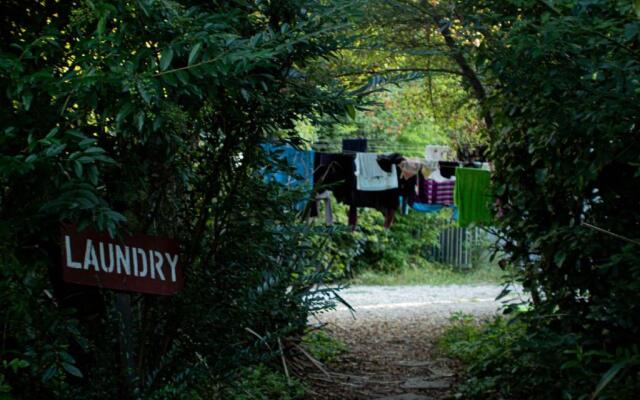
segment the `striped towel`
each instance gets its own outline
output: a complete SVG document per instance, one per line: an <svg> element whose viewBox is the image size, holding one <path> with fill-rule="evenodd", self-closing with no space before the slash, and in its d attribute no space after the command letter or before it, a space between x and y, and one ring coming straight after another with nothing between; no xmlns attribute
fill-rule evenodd
<svg viewBox="0 0 640 400"><path fill-rule="evenodd" d="M427 204L432 204L453 205L454 193L455 182L454 180L441 182L438 182L432 179L423 180L424 192L426 195Z"/></svg>

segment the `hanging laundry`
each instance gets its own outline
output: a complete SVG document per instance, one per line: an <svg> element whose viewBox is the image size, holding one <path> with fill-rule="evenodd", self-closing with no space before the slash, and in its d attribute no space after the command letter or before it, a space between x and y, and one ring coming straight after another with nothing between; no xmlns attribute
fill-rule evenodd
<svg viewBox="0 0 640 400"><path fill-rule="evenodd" d="M364 191L381 191L398 188L398 178L395 165L391 164L391 172L387 172L382 169L378 162L378 155L373 153L357 153L355 159L355 170L357 190Z"/></svg>
<svg viewBox="0 0 640 400"><path fill-rule="evenodd" d="M356 139L342 139L342 150L343 152L347 151L352 152L367 152L368 142L366 138L360 138Z"/></svg>
<svg viewBox="0 0 640 400"><path fill-rule="evenodd" d="M420 174L422 174L422 176L427 177L435 170L438 168L436 167L429 167L424 163L423 162L422 167L420 170ZM437 163L436 164L437 166Z"/></svg>
<svg viewBox="0 0 640 400"><path fill-rule="evenodd" d="M442 176L439 170L435 170L426 178L421 174L419 178L417 202L425 204L431 204L452 205L454 198L455 177L448 179Z"/></svg>
<svg viewBox="0 0 640 400"><path fill-rule="evenodd" d="M461 165L458 162L454 161L439 161L438 164L438 168L440 172L440 175L447 179L451 179L452 176L455 176L455 169Z"/></svg>
<svg viewBox="0 0 640 400"><path fill-rule="evenodd" d="M277 171L267 176L277 182L289 187L297 187L301 185L307 186L311 186L313 182L314 151L303 151L296 149L289 145L281 145L263 144L262 148L269 153L269 158L272 160L286 161L287 164L294 169L293 175L287 171Z"/></svg>
<svg viewBox="0 0 640 400"><path fill-rule="evenodd" d="M414 210L425 213L433 213L438 212L445 208L445 206L440 204L433 204L417 203L413 203L411 206Z"/></svg>
<svg viewBox="0 0 640 400"><path fill-rule="evenodd" d="M489 171L483 169L465 168L456 168L455 204L458 208L459 214L459 226L465 227L471 224L489 224L492 222L490 185L491 181Z"/></svg>
<svg viewBox="0 0 640 400"><path fill-rule="evenodd" d="M417 159L403 159L398 165L401 171L401 178L408 179L416 176L420 171L422 167L421 161Z"/></svg>
<svg viewBox="0 0 640 400"><path fill-rule="evenodd" d="M418 178L416 174L412 178L404 179L401 174L399 181L399 193L401 197L401 209L403 215L407 215L409 206L416 196L416 187Z"/></svg>
<svg viewBox="0 0 640 400"><path fill-rule="evenodd" d="M325 212L325 224L329 226L334 224L333 223L333 212L331 202L330 193L329 191L325 191L317 196L317 200L322 200L325 204L324 208Z"/></svg>
<svg viewBox="0 0 640 400"><path fill-rule="evenodd" d="M425 148L425 160L430 161L439 161L449 159L451 159L451 151L449 146L439 145L426 145Z"/></svg>
<svg viewBox="0 0 640 400"><path fill-rule="evenodd" d="M289 145L283 145L263 144L262 147L268 154L268 159L275 163L284 161L294 171L277 171L263 176L266 181L274 181L288 188L302 189L306 193L311 194L313 186L313 177L314 151L304 151L296 149ZM307 201L300 201L295 207L299 210L305 209Z"/></svg>
<svg viewBox="0 0 640 400"><path fill-rule="evenodd" d="M400 163L404 158L398 153L393 153L389 154L385 154L377 155L377 160L378 164L382 170L388 173L392 173L392 166Z"/></svg>
<svg viewBox="0 0 640 400"><path fill-rule="evenodd" d="M388 227L393 221L393 215L399 206L399 188L376 191L363 191L357 189L355 170L355 154L329 153L316 153L314 164L314 179L317 187L324 188L332 191L337 201L350 206L348 210L348 217L349 225L355 228L357 221L357 208L376 208L385 215L385 226Z"/></svg>
<svg viewBox="0 0 640 400"><path fill-rule="evenodd" d="M352 191L352 187L355 188L355 180L353 163L355 156L351 155L339 153L316 153L314 159L314 183L316 186L316 190L322 191L326 189L332 191L337 201L344 204L351 204Z"/></svg>
<svg viewBox="0 0 640 400"><path fill-rule="evenodd" d="M426 187L427 197L429 200L428 204L432 204L451 205L454 203L454 194L455 180L451 180L443 182L438 182L432 179L428 179L426 182Z"/></svg>

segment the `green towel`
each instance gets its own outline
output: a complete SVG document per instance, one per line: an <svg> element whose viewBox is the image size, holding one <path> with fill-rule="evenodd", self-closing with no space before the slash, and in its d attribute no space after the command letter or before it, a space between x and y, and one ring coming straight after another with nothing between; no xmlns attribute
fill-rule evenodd
<svg viewBox="0 0 640 400"><path fill-rule="evenodd" d="M458 220L459 226L464 227L468 226L473 223L478 225L485 224L489 224L492 222L491 203L491 193L490 188L491 180L489 171L481 169L469 168L456 168L455 176L456 182L454 192L454 200L455 204L458 208Z"/></svg>

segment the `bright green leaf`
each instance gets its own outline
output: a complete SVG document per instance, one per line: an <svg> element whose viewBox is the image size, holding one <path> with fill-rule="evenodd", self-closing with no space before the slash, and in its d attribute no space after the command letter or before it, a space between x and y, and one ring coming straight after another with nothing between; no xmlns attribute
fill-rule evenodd
<svg viewBox="0 0 640 400"><path fill-rule="evenodd" d="M555 254L554 259L554 261L557 266L561 267L564 263L566 259L567 256L565 252L561 251L559 251Z"/></svg>
<svg viewBox="0 0 640 400"><path fill-rule="evenodd" d="M347 113L352 120L355 120L356 116L356 110L354 105L350 104L349 103L346 107L346 109Z"/></svg>
<svg viewBox="0 0 640 400"><path fill-rule="evenodd" d="M96 166L97 165L91 165L88 170L88 175L90 182L94 185L98 185L98 170Z"/></svg>
<svg viewBox="0 0 640 400"><path fill-rule="evenodd" d="M51 130L45 137L45 139L53 139L51 138L55 137L59 130L60 129L56 127L52 129Z"/></svg>
<svg viewBox="0 0 640 400"><path fill-rule="evenodd" d="M151 96L144 86L139 80L136 85L139 93L143 99L146 104L150 104L151 102Z"/></svg>
<svg viewBox="0 0 640 400"><path fill-rule="evenodd" d="M84 139L78 143L78 146L83 149L88 148L86 147L90 146L94 145L97 141L97 139L93 138L86 138L88 139Z"/></svg>
<svg viewBox="0 0 640 400"><path fill-rule="evenodd" d="M107 152L103 149L104 148L99 147L91 147L84 150L85 155L86 154L102 154Z"/></svg>

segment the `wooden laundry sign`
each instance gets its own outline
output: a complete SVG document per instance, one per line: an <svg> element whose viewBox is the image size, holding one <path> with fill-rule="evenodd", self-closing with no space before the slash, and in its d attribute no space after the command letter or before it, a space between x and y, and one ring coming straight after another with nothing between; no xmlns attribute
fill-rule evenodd
<svg viewBox="0 0 640 400"><path fill-rule="evenodd" d="M122 239L112 239L109 235L100 233L88 228L80 232L72 224L62 227L62 278L67 282L119 290L164 295L175 294L181 290L183 283L183 274L177 242L172 239L142 235L135 235Z"/></svg>

